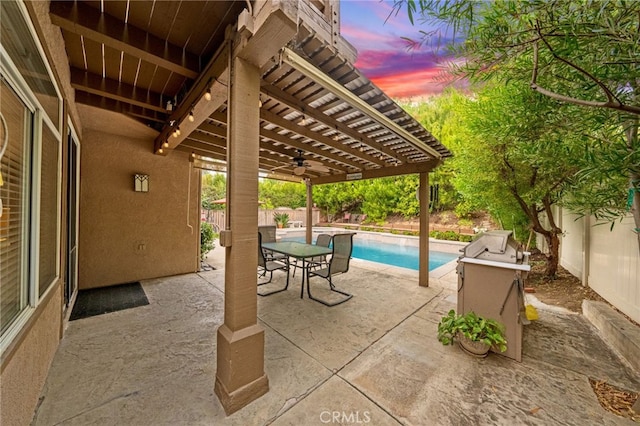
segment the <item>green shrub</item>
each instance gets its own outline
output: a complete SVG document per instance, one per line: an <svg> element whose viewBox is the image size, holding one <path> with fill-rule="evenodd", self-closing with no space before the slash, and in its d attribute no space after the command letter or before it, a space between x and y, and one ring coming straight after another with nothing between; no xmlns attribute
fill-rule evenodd
<svg viewBox="0 0 640 426"><path fill-rule="evenodd" d="M468 242L472 241L473 237L470 235L466 235L460 234L454 231L448 230L450 231L441 231L433 230L435 231L430 231L429 236L436 239L443 240L455 241Z"/></svg>
<svg viewBox="0 0 640 426"><path fill-rule="evenodd" d="M213 225L203 221L200 228L200 257L203 261L208 253L215 248L215 239L219 236L214 230Z"/></svg>

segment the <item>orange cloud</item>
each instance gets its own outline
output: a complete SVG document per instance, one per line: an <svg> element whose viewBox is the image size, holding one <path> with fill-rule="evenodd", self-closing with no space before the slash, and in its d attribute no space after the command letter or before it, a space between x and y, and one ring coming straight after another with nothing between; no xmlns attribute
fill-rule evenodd
<svg viewBox="0 0 640 426"><path fill-rule="evenodd" d="M406 98L420 96L426 96L441 93L445 84L441 80L441 69L430 68L423 70L413 70L395 74L371 78L371 81L379 87L390 96L394 98Z"/></svg>

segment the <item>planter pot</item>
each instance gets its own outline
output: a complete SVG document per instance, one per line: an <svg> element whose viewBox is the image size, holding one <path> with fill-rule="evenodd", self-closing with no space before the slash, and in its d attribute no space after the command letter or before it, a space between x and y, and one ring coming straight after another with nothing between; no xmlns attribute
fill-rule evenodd
<svg viewBox="0 0 640 426"><path fill-rule="evenodd" d="M491 346L483 342L470 340L461 333L458 333L456 337L459 345L463 350L473 356L482 358L487 356Z"/></svg>

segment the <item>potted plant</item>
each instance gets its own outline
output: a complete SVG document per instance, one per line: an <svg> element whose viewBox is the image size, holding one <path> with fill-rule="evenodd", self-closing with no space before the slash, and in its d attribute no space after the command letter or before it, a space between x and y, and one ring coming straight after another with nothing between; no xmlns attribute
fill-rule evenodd
<svg viewBox="0 0 640 426"><path fill-rule="evenodd" d="M273 216L275 224L276 224L278 228L283 228L288 226L289 222L289 214L285 213L274 212Z"/></svg>
<svg viewBox="0 0 640 426"><path fill-rule="evenodd" d="M438 325L438 340L445 345L453 344L453 340L457 340L461 348L470 354L482 357L486 356L492 347L501 352L506 351L507 345L504 335L504 326L500 323L492 319L483 318L477 315L473 312L469 312L465 314L457 314L453 309L448 312L447 316L443 317Z"/></svg>

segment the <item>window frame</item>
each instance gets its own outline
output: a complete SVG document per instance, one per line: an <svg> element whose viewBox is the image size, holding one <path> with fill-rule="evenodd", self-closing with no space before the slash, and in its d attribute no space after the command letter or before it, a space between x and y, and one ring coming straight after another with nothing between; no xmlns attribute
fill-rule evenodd
<svg viewBox="0 0 640 426"><path fill-rule="evenodd" d="M42 301L47 299L61 277L62 190L63 120L63 99L56 80L25 6L21 0L16 1L30 33L22 35L33 39L47 70L49 78L56 92L59 106L57 117L50 117L17 68L6 50L0 44L0 73L5 82L16 94L31 114L31 122L26 124L25 134L27 147L25 178L27 182L24 188L23 207L25 212L21 219L29 223L23 227L24 244L21 251L21 269L23 280L20 284L20 291L23 292L26 284L26 304L0 337L0 354L3 354L24 328ZM44 125L50 130L57 143L56 184L56 216L55 275L49 283L39 283L39 263L41 208L42 150ZM39 286L47 286L46 290L40 297Z"/></svg>

